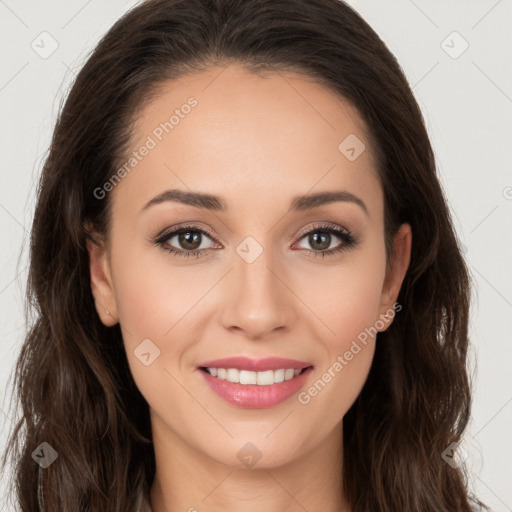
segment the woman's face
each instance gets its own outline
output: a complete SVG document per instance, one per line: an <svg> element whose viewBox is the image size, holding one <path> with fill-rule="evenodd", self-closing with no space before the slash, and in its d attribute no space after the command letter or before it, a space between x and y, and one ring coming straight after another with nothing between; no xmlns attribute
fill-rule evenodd
<svg viewBox="0 0 512 512"><path fill-rule="evenodd" d="M226 68L216 67L169 83L145 106L135 125L127 163L105 187L112 205L112 225L107 249L90 244L92 286L99 316L107 326L120 322L129 364L137 386L149 404L155 441L171 447L185 444L197 454L228 465L270 467L282 465L317 448L341 440L341 420L361 390L370 368L375 346L375 329L385 330L393 318L393 306L409 261L410 227L404 224L396 236L396 258L386 269L383 193L363 123L353 107L328 89L296 74L272 73L260 77L233 65ZM169 232L186 226L181 235Z"/></svg>

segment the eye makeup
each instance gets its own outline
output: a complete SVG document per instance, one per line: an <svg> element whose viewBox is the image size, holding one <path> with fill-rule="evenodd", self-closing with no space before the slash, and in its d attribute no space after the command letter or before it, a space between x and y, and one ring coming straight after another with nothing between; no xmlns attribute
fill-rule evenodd
<svg viewBox="0 0 512 512"><path fill-rule="evenodd" d="M213 234L204 228L193 224L187 224L167 229L150 242L154 245L166 251L174 257L183 258L199 258L208 254L214 250L217 250L222 247L215 239ZM299 236L299 242L306 238L308 243L318 243L322 244L327 241L330 247L333 236L339 239L340 243L333 248L327 248L326 250L300 249L306 251L309 256L316 257L321 256L324 258L350 249L359 243L359 239L352 233L343 227L324 223L320 223L309 228ZM193 244L199 242L199 247L202 243L204 237L212 239L219 246L215 249L209 248L205 248L187 249L174 246L169 243L174 237L178 237L178 244Z"/></svg>

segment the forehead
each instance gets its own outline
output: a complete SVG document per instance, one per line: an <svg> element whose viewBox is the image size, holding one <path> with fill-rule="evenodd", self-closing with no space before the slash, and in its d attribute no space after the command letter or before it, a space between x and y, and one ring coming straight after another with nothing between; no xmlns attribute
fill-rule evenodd
<svg viewBox="0 0 512 512"><path fill-rule="evenodd" d="M171 188L204 192L226 197L230 203L238 201L240 207L248 206L247 199L256 196L262 201L289 203L290 197L320 190L344 188L355 194L366 196L369 202L380 202L381 191L365 126L356 109L339 95L308 77L292 73L272 72L257 75L237 65L214 67L163 84L142 109L134 126L129 152L138 153L119 184L113 191L116 202L125 200L132 206L143 205L155 195ZM347 155L346 150L355 148L357 158L353 160L353 151Z"/></svg>

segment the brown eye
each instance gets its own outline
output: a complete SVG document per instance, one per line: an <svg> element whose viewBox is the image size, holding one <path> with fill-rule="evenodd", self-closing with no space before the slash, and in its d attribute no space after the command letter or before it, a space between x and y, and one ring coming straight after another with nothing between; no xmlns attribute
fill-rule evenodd
<svg viewBox="0 0 512 512"><path fill-rule="evenodd" d="M187 257L194 256L198 257L207 253L212 249L212 236L202 229L195 226L183 226L165 232L159 236L154 240L154 244L159 246L175 256Z"/></svg>
<svg viewBox="0 0 512 512"><path fill-rule="evenodd" d="M189 250L194 250L198 249L201 244L202 238L203 235L201 233L192 231L187 231L176 235L172 238L178 237L178 242L181 248Z"/></svg>
<svg viewBox="0 0 512 512"><path fill-rule="evenodd" d="M318 231L312 234L309 234L308 239L309 243L313 249L324 250L328 249L330 245L331 241L331 234L325 232Z"/></svg>
<svg viewBox="0 0 512 512"><path fill-rule="evenodd" d="M343 251L357 244L358 239L347 230L343 228L328 225L324 226L317 226L308 232L302 235L298 246L308 251L310 255L316 256L320 255L324 257Z"/></svg>

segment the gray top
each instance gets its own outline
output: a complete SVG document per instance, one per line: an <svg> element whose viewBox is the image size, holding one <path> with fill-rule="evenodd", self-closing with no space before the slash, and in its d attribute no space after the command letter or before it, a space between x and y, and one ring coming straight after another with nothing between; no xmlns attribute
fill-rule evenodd
<svg viewBox="0 0 512 512"><path fill-rule="evenodd" d="M136 509L140 512L152 512L152 510L150 505L149 498L147 490L139 496L138 508Z"/></svg>
<svg viewBox="0 0 512 512"><path fill-rule="evenodd" d="M142 504L141 511L142 512L152 512L151 507L149 502L145 497L144 500Z"/></svg>

